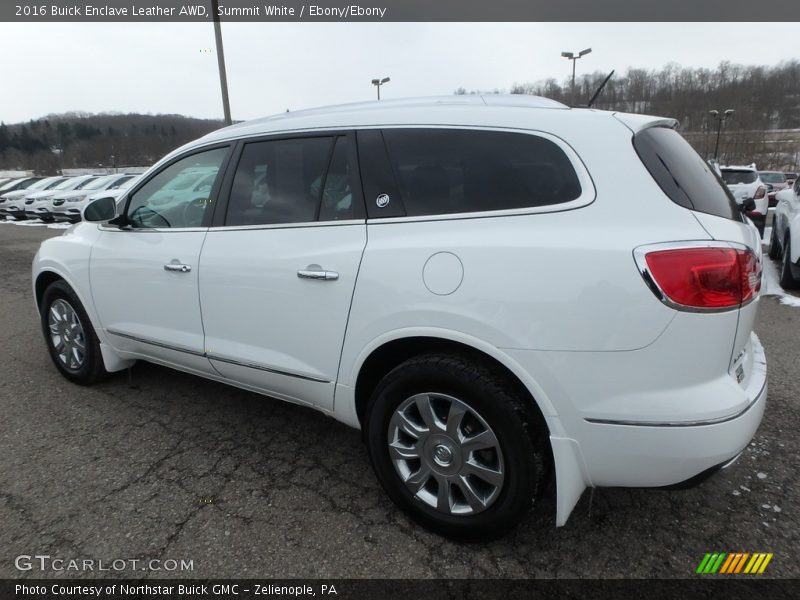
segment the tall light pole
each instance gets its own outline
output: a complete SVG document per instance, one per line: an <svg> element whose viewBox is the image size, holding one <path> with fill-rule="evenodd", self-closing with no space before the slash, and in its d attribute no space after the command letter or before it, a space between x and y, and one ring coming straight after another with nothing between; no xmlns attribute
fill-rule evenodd
<svg viewBox="0 0 800 600"><path fill-rule="evenodd" d="M385 77L381 79L371 79L371 83L376 86L377 90L377 100L380 100L380 90L381 86L391 81L389 77Z"/></svg>
<svg viewBox="0 0 800 600"><path fill-rule="evenodd" d="M232 123L228 91L225 63L218 7L218 0L211 0L212 15L214 26L216 46L220 83L222 96L224 116L224 121L226 125L231 125Z"/></svg>
<svg viewBox="0 0 800 600"><path fill-rule="evenodd" d="M562 52L561 56L573 61L572 62L572 75L571 106L575 107L575 87L576 65L577 60L592 51L590 47L581 51L576 54L571 52Z"/></svg>
<svg viewBox="0 0 800 600"><path fill-rule="evenodd" d="M721 130L724 122L734 114L734 109L727 109L722 113L717 109L709 111L709 112L717 122L717 130L714 154L714 160L717 160Z"/></svg>

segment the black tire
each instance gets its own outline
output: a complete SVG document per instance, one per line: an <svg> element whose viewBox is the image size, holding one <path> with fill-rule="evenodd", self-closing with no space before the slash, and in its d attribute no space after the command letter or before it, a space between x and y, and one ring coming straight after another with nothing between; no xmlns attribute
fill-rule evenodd
<svg viewBox="0 0 800 600"><path fill-rule="evenodd" d="M513 528L531 508L545 481L549 453L543 423L529 401L521 396L503 374L477 360L451 354L427 354L409 359L388 373L376 388L369 402L365 421L368 452L375 473L390 498L407 514L428 529L445 536L464 541L485 541L501 537ZM474 514L460 515L438 510L422 501L407 487L396 470L388 449L390 424L396 409L413 396L426 393L447 395L457 399L479 415L491 429L502 453L503 484L495 488L494 499L486 508Z"/></svg>
<svg viewBox="0 0 800 600"><path fill-rule="evenodd" d="M800 283L794 274L795 267L791 264L791 250L789 233L787 232L782 248L782 257L779 282L781 287L785 289L795 289L800 287Z"/></svg>
<svg viewBox="0 0 800 600"><path fill-rule="evenodd" d="M770 239L768 255L770 259L777 260L780 256L780 250L776 232L777 228L775 222L773 222Z"/></svg>
<svg viewBox="0 0 800 600"><path fill-rule="evenodd" d="M43 295L40 307L40 320L45 341L51 358L56 367L64 377L75 383L82 385L88 385L96 382L108 376L103 363L99 341L84 308L72 289L66 282L60 280L52 283L48 286ZM82 330L82 338L85 349L82 360L78 366L72 367L59 358L59 352L56 348L51 335L49 320L51 308L59 301L64 302L73 310Z"/></svg>

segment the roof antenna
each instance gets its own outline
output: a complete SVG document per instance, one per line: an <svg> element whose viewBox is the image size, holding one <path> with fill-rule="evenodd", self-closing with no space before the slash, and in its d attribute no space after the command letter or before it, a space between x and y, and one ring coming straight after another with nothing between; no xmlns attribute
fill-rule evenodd
<svg viewBox="0 0 800 600"><path fill-rule="evenodd" d="M615 72L613 69L598 88L592 97L587 104L587 108L591 108L593 104L608 82Z"/></svg>

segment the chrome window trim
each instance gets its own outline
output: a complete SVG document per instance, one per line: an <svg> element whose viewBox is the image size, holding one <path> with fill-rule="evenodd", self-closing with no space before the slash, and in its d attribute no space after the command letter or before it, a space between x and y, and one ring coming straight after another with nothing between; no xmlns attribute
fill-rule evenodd
<svg viewBox="0 0 800 600"><path fill-rule="evenodd" d="M741 243L711 240L688 240L682 241L648 244L636 247L633 251L633 257L640 274L648 287L659 300L665 305L679 311L705 314L730 312L738 310L757 300L761 292L753 295L748 301L731 307L717 308L707 308L688 306L675 302L669 298L651 274L646 261L646 253L665 250L700 248L721 248L753 251L746 245ZM763 267L762 269L762 285L763 283Z"/></svg>
<svg viewBox="0 0 800 600"><path fill-rule="evenodd" d="M331 221L317 221L294 223L268 224L248 225L229 225L214 226L209 229L212 231L242 231L268 229L291 229L309 227L338 226L359 225L366 225L366 219L349 219L351 220Z"/></svg>

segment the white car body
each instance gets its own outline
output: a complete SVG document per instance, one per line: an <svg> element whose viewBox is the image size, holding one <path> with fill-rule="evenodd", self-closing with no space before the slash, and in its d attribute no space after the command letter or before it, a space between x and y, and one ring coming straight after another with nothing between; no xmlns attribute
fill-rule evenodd
<svg viewBox="0 0 800 600"><path fill-rule="evenodd" d="M66 178L62 176L54 176L40 180L33 184L28 188L5 193L0 196L0 217L11 216L15 216L20 213L24 213L24 198L28 195L38 191L43 191L54 187L60 183ZM7 207L12 207L10 212Z"/></svg>
<svg viewBox="0 0 800 600"><path fill-rule="evenodd" d="M794 279L800 282L800 179L797 179L791 188L786 188L776 193L777 203L773 220L773 233L772 242L777 244L777 254L782 256L787 247L789 248L788 258L793 267Z"/></svg>
<svg viewBox="0 0 800 600"><path fill-rule="evenodd" d="M74 177L51 189L30 194L25 196L24 201L25 216L29 219L40 219L46 221L52 221L51 210L51 200L54 196L74 190L79 190L93 180L97 178L97 175L83 175Z"/></svg>
<svg viewBox="0 0 800 600"><path fill-rule="evenodd" d="M729 165L720 167L721 176L737 202L740 206L745 199L753 199L755 204L755 211L748 212L748 216L755 221L764 219L768 212L769 203L767 186L761 179L758 170L753 166L739 166ZM743 181L736 183L729 183L730 177L747 176L748 181Z"/></svg>
<svg viewBox="0 0 800 600"><path fill-rule="evenodd" d="M468 349L501 368L526 392L546 423L557 488L556 525L563 525L585 488L599 486L665 486L680 483L732 461L748 444L761 420L767 394L765 353L752 330L758 304L759 272L750 278L755 293L743 306L710 311L677 309L647 283L646 252L685 247L737 249L761 261L759 238L732 206L730 219L688 209L669 199L631 146L635 134L675 126L670 119L569 108L549 100L520 96L475 96L372 103L290 113L225 128L178 149L151 168L127 195L132 197L176 158L198 149L260 138L404 128L513 133L543 137L564 152L580 184L581 195L565 203L525 208L412 217L368 218L294 225L226 226L223 220L180 229L157 228L146 231L85 222L42 244L32 266L37 303L50 282L62 278L75 291L97 333L106 370L118 371L141 359L311 407L355 428L363 427L366 386L380 358L417 345ZM367 212L390 199L366 197ZM302 270L311 268L321 282L298 277ZM634 194L619 193L622 173Z"/></svg>
<svg viewBox="0 0 800 600"><path fill-rule="evenodd" d="M50 199L49 210L51 218L56 221L80 221L84 207L93 199L104 192L118 189L121 186L125 186L121 189L127 189L129 181L134 181L138 176L126 174L116 174L97 178L95 182L88 184L82 189L53 195Z"/></svg>

